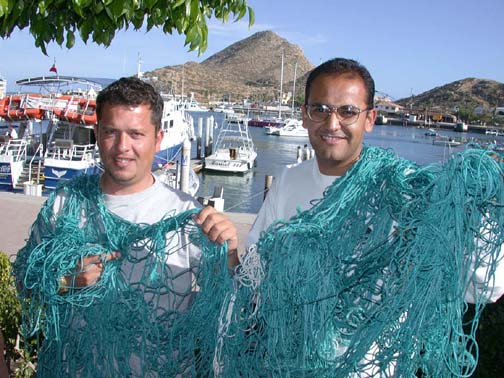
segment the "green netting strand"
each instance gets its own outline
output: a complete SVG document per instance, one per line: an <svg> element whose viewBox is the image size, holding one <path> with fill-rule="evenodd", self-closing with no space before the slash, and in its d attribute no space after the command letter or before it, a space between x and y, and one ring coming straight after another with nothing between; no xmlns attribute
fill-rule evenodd
<svg viewBox="0 0 504 378"><path fill-rule="evenodd" d="M472 148L454 156L445 164L419 167L379 148L365 147L359 160L349 172L327 189L323 199L312 208L288 220L280 220L263 233L257 245L257 254L249 253L243 264L240 288L226 299L226 310L222 313L215 365L223 377L413 377L417 374L432 377L469 377L477 364L478 354L475 333L503 241L504 212L502 207L504 196L502 165L488 151ZM471 283L480 290L476 297L476 315L467 334L463 330L462 317L466 310L465 294ZM484 279L477 281L473 268L479 268Z"/></svg>

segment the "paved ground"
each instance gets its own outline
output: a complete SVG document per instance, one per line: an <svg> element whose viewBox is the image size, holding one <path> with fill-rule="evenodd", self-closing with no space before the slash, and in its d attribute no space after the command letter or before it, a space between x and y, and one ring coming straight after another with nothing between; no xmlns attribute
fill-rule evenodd
<svg viewBox="0 0 504 378"><path fill-rule="evenodd" d="M0 192L0 251L7 253L9 256L14 255L24 244L29 235L30 226L35 220L39 210L46 198L40 197L29 196L22 194L6 192ZM255 214L235 213L226 213L237 226L241 244L240 251L244 251L244 241L249 229L255 218Z"/></svg>

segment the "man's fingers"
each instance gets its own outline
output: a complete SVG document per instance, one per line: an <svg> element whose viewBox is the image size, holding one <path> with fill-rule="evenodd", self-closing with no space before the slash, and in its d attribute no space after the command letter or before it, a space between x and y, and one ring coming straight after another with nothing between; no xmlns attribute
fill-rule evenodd
<svg viewBox="0 0 504 378"><path fill-rule="evenodd" d="M116 252L115 251L105 254L102 255L102 261L108 262L109 261L120 258L121 256L120 252Z"/></svg>

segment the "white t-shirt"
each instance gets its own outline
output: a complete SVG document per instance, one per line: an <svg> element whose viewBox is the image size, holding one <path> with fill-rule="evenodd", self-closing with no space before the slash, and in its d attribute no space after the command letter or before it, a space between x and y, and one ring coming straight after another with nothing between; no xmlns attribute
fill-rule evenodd
<svg viewBox="0 0 504 378"><path fill-rule="evenodd" d="M288 219L297 213L298 208L303 211L309 209L318 201L322 199L325 189L333 183L340 176L327 176L320 173L316 159L311 159L285 168L279 177L272 185L252 227L247 237L247 248L256 243L260 237L262 231L266 230L276 219ZM487 281L485 264L480 265L474 272L473 280L469 282L465 295L465 302L474 303L476 297L483 295L487 297L487 302L496 302L504 293L504 264L501 260L497 266L494 279L489 283L490 290L482 294L483 283Z"/></svg>
<svg viewBox="0 0 504 378"><path fill-rule="evenodd" d="M17 131L13 128L13 129L7 131L6 135L10 137L12 139L17 139L18 137Z"/></svg>
<svg viewBox="0 0 504 378"><path fill-rule="evenodd" d="M194 198L183 192L173 189L153 176L155 180L153 185L141 192L127 195L115 195L103 194L103 200L107 209L124 220L138 224L153 224L168 216L173 216L188 210L202 207ZM195 268L199 262L201 251L188 240L188 235L183 229L177 232L167 234L167 248L170 252L167 257L165 264L169 266L169 270L176 278L171 283L173 291L179 293L186 293L195 288L194 276ZM158 297L160 307L176 309L182 311L186 309L192 300L191 296L181 296L176 298L172 295ZM144 272L144 264L137 263L133 264L125 260L121 266L121 272L126 278L127 282L139 282ZM64 205L65 198L63 194L58 194L54 204L54 215L58 214ZM135 257L139 258L139 254L149 259L156 258L152 256L148 257L149 251L143 250L135 250L131 248L130 253L135 253ZM82 224L86 221L84 213L80 223Z"/></svg>
<svg viewBox="0 0 504 378"><path fill-rule="evenodd" d="M289 219L297 213L298 208L303 211L311 208L316 201L322 199L324 190L334 182L339 176L329 176L321 174L315 158L293 165L287 166L273 183L252 227L247 237L247 247L257 242L262 231L266 230L271 223L278 219Z"/></svg>

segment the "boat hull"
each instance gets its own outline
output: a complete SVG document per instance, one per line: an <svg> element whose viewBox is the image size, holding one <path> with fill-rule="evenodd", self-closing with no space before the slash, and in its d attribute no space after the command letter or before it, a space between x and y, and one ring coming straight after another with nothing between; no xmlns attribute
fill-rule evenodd
<svg viewBox="0 0 504 378"><path fill-rule="evenodd" d="M205 169L208 170L224 172L235 173L244 173L250 170L253 166L253 162L246 161L242 160L235 160L215 159L208 157L205 160Z"/></svg>
<svg viewBox="0 0 504 378"><path fill-rule="evenodd" d="M44 185L45 189L50 190L54 190L59 184L72 178L84 174L90 175L94 174L98 174L100 171L99 167L91 162L81 161L64 161L50 158L46 158L44 162L44 174L45 178Z"/></svg>

